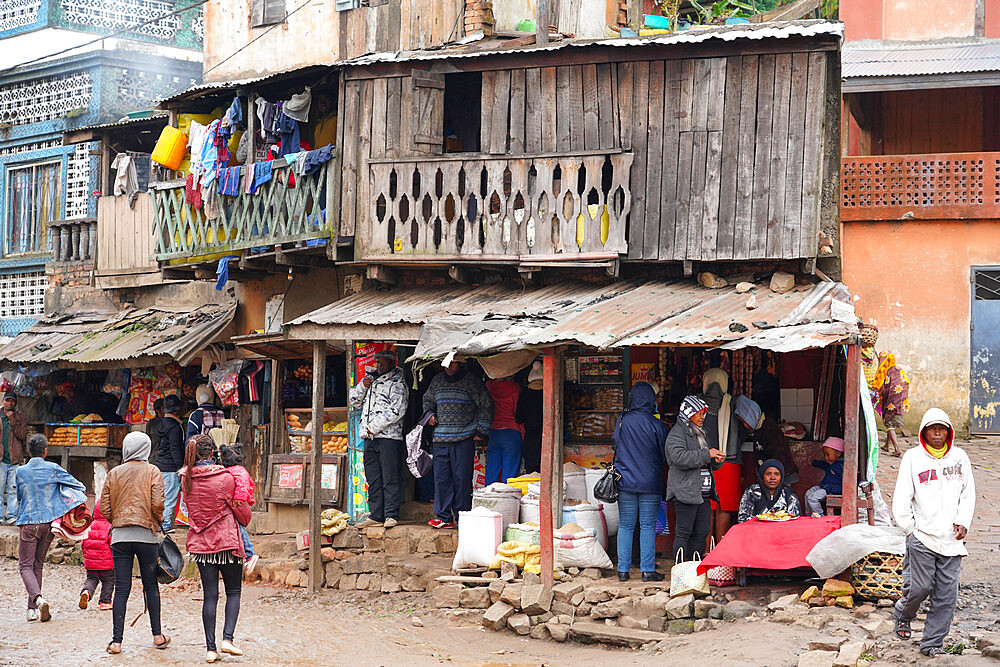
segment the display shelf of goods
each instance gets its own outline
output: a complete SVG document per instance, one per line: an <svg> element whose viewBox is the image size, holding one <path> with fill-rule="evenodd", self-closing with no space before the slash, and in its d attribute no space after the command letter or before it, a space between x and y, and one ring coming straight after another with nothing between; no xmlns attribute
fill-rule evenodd
<svg viewBox="0 0 1000 667"><path fill-rule="evenodd" d="M51 423L45 425L44 431L51 446L74 446L105 447L109 446L111 434L116 425L108 424L85 424L63 423Z"/></svg>
<svg viewBox="0 0 1000 667"><path fill-rule="evenodd" d="M568 417L568 430L572 437L587 439L606 439L612 436L616 418L616 413L612 411L571 411Z"/></svg>

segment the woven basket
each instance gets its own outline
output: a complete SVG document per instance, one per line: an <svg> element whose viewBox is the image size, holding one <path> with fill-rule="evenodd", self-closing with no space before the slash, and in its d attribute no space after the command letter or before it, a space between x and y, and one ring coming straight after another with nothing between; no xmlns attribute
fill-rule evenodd
<svg viewBox="0 0 1000 667"><path fill-rule="evenodd" d="M851 568L851 583L855 589L855 595L861 598L871 600L886 599L897 600L901 597L902 581L902 571L904 556L882 552L874 552L855 563Z"/></svg>

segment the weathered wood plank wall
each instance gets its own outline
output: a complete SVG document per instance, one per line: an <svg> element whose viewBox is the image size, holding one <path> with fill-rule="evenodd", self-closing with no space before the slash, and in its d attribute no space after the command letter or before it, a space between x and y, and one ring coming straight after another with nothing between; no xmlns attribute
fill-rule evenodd
<svg viewBox="0 0 1000 667"><path fill-rule="evenodd" d="M126 196L115 196L101 197L98 201L97 230L98 238L97 269L100 275L113 275L119 273L131 273L141 269L154 270L159 266L152 256L154 249L154 238L150 225L153 215L152 194L140 193L135 202L134 208L130 207Z"/></svg>
<svg viewBox="0 0 1000 667"><path fill-rule="evenodd" d="M464 36L463 13L465 5L465 0L384 0L380 3L338 12L340 24L339 37L339 53L341 59L351 59L370 53L426 49L454 41Z"/></svg>
<svg viewBox="0 0 1000 667"><path fill-rule="evenodd" d="M833 82L827 67L835 51L801 51L549 66L536 60L522 67L482 71L480 153L484 155L534 155L592 151L632 153L627 258L637 260L672 261L730 261L752 259L794 259L815 257L825 194L836 175L826 174L823 156ZM426 69L409 75L366 79L357 71L345 80L344 177L340 234L346 236L363 235L371 173L366 159L427 156L429 127L438 123L445 95L425 86Z"/></svg>

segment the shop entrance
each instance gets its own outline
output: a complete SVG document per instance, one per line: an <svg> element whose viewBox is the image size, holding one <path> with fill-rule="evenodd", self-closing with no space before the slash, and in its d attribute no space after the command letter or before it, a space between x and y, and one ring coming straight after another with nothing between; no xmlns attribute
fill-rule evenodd
<svg viewBox="0 0 1000 667"><path fill-rule="evenodd" d="M974 434L1000 434L1000 415L996 414L1000 406L1000 338L997 334L1000 329L1000 267L972 267L971 282L972 286L970 348L970 410L969 431Z"/></svg>

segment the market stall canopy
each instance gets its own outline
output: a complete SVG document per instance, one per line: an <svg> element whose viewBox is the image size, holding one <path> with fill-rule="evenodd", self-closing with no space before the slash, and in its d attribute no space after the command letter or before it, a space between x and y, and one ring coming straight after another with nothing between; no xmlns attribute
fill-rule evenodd
<svg viewBox="0 0 1000 667"><path fill-rule="evenodd" d="M208 345L217 340L231 322L236 310L236 302L227 304L127 309L110 316L104 313L64 315L43 319L24 331L0 350L0 360L19 364L40 363L54 363L61 367L78 368L110 368L128 365L153 366L175 361L185 366Z"/></svg>
<svg viewBox="0 0 1000 667"><path fill-rule="evenodd" d="M857 333L857 321L846 285L830 282L796 286L785 294L772 293L765 285L755 287L756 308L747 308L750 294L736 292L735 288L708 289L691 282L626 281L604 286L565 282L537 289L524 289L500 284L477 287L399 289L381 292L367 291L348 297L286 323L290 337L303 339L386 340L419 339L413 358L426 360L470 356L485 356L522 349L532 349L564 344L578 344L600 348L657 345L740 348L750 346L779 351L810 349L848 340Z"/></svg>

